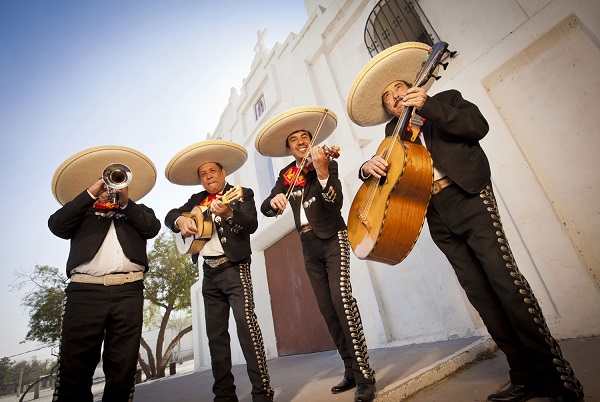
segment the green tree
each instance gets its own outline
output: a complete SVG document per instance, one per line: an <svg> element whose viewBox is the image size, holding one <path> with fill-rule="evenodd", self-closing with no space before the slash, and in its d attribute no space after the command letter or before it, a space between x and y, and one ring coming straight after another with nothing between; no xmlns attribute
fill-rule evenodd
<svg viewBox="0 0 600 402"><path fill-rule="evenodd" d="M50 345L56 345L60 338L62 305L65 295L64 291L66 287L67 277L61 274L58 268L52 267L45 265L36 265L31 273L27 273L15 272L18 280L12 288L16 290L26 290L26 293L22 300L21 305L25 307L29 313L29 330L24 340L35 341Z"/></svg>
<svg viewBox="0 0 600 402"><path fill-rule="evenodd" d="M197 265L192 263L189 255L182 255L177 250L173 233L165 228L154 241L151 251L148 253L150 269L145 278L145 300L148 307L145 312L145 321L147 326L152 323L160 322L155 352L142 336L141 344L148 354L148 363L139 355L138 360L147 378L159 378L164 377L166 368L173 351L183 336L192 330L192 325L187 325L180 330L163 352L163 345L167 328L174 325L170 321L175 312L189 312L191 308L191 299L190 288L196 282L198 275Z"/></svg>
<svg viewBox="0 0 600 402"><path fill-rule="evenodd" d="M14 363L11 359L7 357L4 357L0 359L0 385L5 385L11 383L10 379L13 368Z"/></svg>
<svg viewBox="0 0 600 402"><path fill-rule="evenodd" d="M34 358L31 362L25 361L20 361L14 364L11 371L10 383L18 383L22 371L23 374L22 384L30 384L35 382L41 377L50 373L53 367L51 360L39 361Z"/></svg>
<svg viewBox="0 0 600 402"><path fill-rule="evenodd" d="M27 308L29 315L29 330L26 336L25 340L40 342L48 346L57 346L60 338L62 305L67 278L60 273L59 269L45 265L44 266L36 265L32 271L28 273L16 272L17 282L12 286L12 290L23 291L27 292L21 301L21 305ZM10 370L5 379L8 383L31 384L27 391L41 378L49 375L55 367L50 360L39 362L35 358L30 362L25 361L11 362Z"/></svg>

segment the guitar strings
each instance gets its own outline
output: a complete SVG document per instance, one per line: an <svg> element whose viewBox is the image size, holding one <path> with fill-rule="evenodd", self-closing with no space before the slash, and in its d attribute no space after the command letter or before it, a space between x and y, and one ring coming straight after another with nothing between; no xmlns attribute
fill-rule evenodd
<svg viewBox="0 0 600 402"><path fill-rule="evenodd" d="M401 122L405 116L404 114L407 110L406 108L403 112L403 114L396 124L394 131L392 135L391 144L389 148L385 150L384 160L389 163L389 159L392 154L393 149L396 144L399 137L399 133L401 128ZM362 211L369 211L372 205L381 179L371 181L373 182L370 185L366 204L362 203Z"/></svg>

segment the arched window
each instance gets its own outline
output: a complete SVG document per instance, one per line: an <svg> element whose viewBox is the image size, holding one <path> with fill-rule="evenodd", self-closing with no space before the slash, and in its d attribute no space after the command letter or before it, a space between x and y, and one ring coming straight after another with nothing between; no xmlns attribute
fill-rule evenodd
<svg viewBox="0 0 600 402"><path fill-rule="evenodd" d="M261 115L262 115L266 108L266 105L263 92L261 93L258 99L255 103L254 106L255 120L256 122Z"/></svg>
<svg viewBox="0 0 600 402"><path fill-rule="evenodd" d="M375 6L369 16L365 28L364 37L365 43L369 52L372 57L385 49L397 44L408 41L422 42L431 45L440 41L439 37L427 19L419 5L415 1L409 0L381 0Z"/></svg>

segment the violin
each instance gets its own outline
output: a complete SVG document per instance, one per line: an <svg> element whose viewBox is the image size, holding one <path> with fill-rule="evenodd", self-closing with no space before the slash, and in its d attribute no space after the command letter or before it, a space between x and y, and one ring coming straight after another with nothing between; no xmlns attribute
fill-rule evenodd
<svg viewBox="0 0 600 402"><path fill-rule="evenodd" d="M340 147L334 146L328 147L326 144L320 147L324 152L325 155L330 161L339 157L340 155L339 150L340 152ZM305 163L302 169L301 168L302 173L306 173L310 171L314 170L313 162L312 157L309 153L305 160Z"/></svg>
<svg viewBox="0 0 600 402"><path fill-rule="evenodd" d="M298 170L295 174L290 186L289 187L286 194L286 200L289 200L293 190L296 185L301 174L314 169L311 156L309 152L307 152L301 162ZM329 147L323 145L321 148L329 159L330 160L339 157L339 152L340 148L335 146ZM313 136L312 137L308 149L312 148L319 132L329 111L325 108ZM279 210L276 215L276 217L283 211Z"/></svg>
<svg viewBox="0 0 600 402"><path fill-rule="evenodd" d="M308 152L302 161L301 165L291 181L291 184L288 189L286 193L286 199L289 200L291 194L299 179L302 174L305 174L314 169L312 158ZM325 155L330 161L339 157L340 155L340 147L334 146L329 147L325 145L321 146L321 148L324 151ZM283 210L279 210L275 216L277 217Z"/></svg>

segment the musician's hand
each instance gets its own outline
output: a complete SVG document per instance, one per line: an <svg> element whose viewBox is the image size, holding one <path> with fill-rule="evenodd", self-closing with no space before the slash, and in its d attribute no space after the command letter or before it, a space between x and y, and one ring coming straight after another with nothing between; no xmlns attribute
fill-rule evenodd
<svg viewBox="0 0 600 402"><path fill-rule="evenodd" d="M127 187L120 189L116 190L118 202L120 207L124 207L127 206L129 200L128 193L128 187Z"/></svg>
<svg viewBox="0 0 600 402"><path fill-rule="evenodd" d="M380 155L376 155L362 166L363 176L367 176L371 175L377 178L381 178L382 176L386 176L386 172L388 167L388 164L383 157L385 152L385 149Z"/></svg>
<svg viewBox="0 0 600 402"><path fill-rule="evenodd" d="M233 216L233 211L229 205L224 204L221 200L217 199L216 199L211 202L210 207L211 212L215 215L219 216L223 218L229 218Z"/></svg>
<svg viewBox="0 0 600 402"><path fill-rule="evenodd" d="M329 174L328 168L330 160L325 154L322 148L318 146L316 146L310 149L310 154L312 158L312 163L317 173L317 175L320 180L324 180L328 178Z"/></svg>
<svg viewBox="0 0 600 402"><path fill-rule="evenodd" d="M198 230L195 222L192 218L181 216L177 219L176 223L183 237L189 237L197 233Z"/></svg>
<svg viewBox="0 0 600 402"><path fill-rule="evenodd" d="M287 202L287 198L286 197L283 193L279 193L271 199L270 204L272 208L278 210L282 211L285 210Z"/></svg>
<svg viewBox="0 0 600 402"><path fill-rule="evenodd" d="M98 197L103 193L107 191L107 188L105 183L104 183L103 179L99 179L98 181L93 184L90 188L88 188L89 193L93 195L94 197Z"/></svg>
<svg viewBox="0 0 600 402"><path fill-rule="evenodd" d="M404 98L403 96L402 105L406 107L411 106L417 108L415 109L420 109L424 104L427 98L427 95L425 89L420 87L410 87L406 92Z"/></svg>

